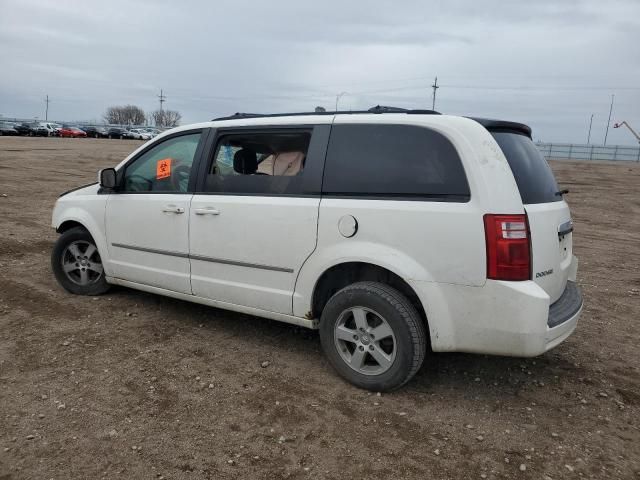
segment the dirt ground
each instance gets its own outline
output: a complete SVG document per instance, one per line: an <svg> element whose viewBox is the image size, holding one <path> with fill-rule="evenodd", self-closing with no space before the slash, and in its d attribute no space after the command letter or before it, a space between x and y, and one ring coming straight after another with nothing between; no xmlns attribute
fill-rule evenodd
<svg viewBox="0 0 640 480"><path fill-rule="evenodd" d="M553 351L532 360L460 354L430 355L416 378L400 391L379 396L348 385L335 375L321 353L317 332L117 287L97 298L72 296L56 285L48 259L56 234L50 227L50 213L58 193L95 179L98 168L115 165L140 143L134 141L1 137L0 144L0 479L90 479L97 478L158 479L391 478L395 479L552 478L640 478L640 167L636 164L553 162L553 167L571 205L575 224L574 244L586 306L575 334Z"/></svg>

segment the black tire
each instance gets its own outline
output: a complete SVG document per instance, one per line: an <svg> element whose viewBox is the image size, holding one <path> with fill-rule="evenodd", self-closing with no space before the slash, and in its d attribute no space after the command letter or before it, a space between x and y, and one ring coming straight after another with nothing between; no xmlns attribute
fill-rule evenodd
<svg viewBox="0 0 640 480"><path fill-rule="evenodd" d="M418 372L425 358L427 347L427 336L425 323L414 306L405 296L395 289L385 284L367 281L352 284L335 293L329 300L322 313L320 323L320 336L322 347L330 363L340 375L349 382L359 387L377 392L394 390L405 384ZM342 353L338 350L340 347L334 333L345 314L351 308L368 310L366 317L369 324L371 314L376 318L383 318L392 331L395 356L387 370L379 374L365 374L351 367L343 355L347 355L347 343L342 343ZM374 341L365 335L370 349L381 347L380 340ZM374 362L374 358L365 350L366 361ZM363 347L356 347L356 342L353 342L354 349Z"/></svg>
<svg viewBox="0 0 640 480"><path fill-rule="evenodd" d="M101 259L94 240L87 230L81 227L75 227L61 234L54 246L51 257L52 269L57 280L62 287L71 293L79 295L99 295L108 291L109 285L106 281ZM63 264L75 263L70 247L74 247L80 254L89 252L88 244L92 246L96 251L83 259L78 255L77 268L66 274ZM87 281L83 283L82 280L85 270ZM101 273L94 271L99 264ZM83 245L87 245L87 249L82 251Z"/></svg>

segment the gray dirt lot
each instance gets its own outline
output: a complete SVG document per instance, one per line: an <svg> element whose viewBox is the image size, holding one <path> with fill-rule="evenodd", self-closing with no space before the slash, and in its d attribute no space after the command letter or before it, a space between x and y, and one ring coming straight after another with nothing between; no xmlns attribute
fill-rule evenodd
<svg viewBox="0 0 640 480"><path fill-rule="evenodd" d="M56 234L50 227L50 211L59 192L94 180L98 167L113 166L140 143L132 141L1 137L0 146L0 244L0 479L146 478L151 479L239 478L254 479L291 478L452 478L640 478L640 328L640 167L636 164L552 163L560 184L572 191L568 196L576 226L574 244L580 263L579 277L587 304L576 333L556 349L533 360L458 354L433 354L412 383L395 393L378 396L347 385L332 372L321 353L317 333L292 326L120 288L98 298L72 296L58 287L51 273L48 256Z"/></svg>

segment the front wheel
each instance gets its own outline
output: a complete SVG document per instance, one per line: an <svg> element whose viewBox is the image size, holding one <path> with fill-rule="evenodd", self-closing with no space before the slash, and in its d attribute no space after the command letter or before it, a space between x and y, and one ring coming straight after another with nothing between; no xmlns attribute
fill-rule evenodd
<svg viewBox="0 0 640 480"><path fill-rule="evenodd" d="M84 228L77 227L64 232L57 240L52 251L51 262L54 274L61 286L71 293L82 295L98 295L106 292L110 288L106 281L101 258L94 240Z"/></svg>
<svg viewBox="0 0 640 480"><path fill-rule="evenodd" d="M349 382L359 387L375 391L389 391L400 387L410 380L420 368L425 358L427 342L425 324L413 304L402 293L387 285L375 282L359 282L346 287L332 296L322 312L320 324L320 336L322 347L329 361L339 374Z"/></svg>

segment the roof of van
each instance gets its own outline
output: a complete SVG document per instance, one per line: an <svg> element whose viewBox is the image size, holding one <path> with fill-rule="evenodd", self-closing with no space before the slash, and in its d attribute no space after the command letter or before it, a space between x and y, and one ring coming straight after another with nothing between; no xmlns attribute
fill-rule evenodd
<svg viewBox="0 0 640 480"><path fill-rule="evenodd" d="M255 113L246 113L238 112L229 116L214 118L213 121L236 120L256 118L267 118L296 116L294 117L317 115L341 115L373 114L404 113L410 115L440 115L441 113L435 110L415 109L407 109L398 107L384 106L378 105L367 110L347 111L323 111L261 114ZM479 123L488 130L495 131L514 131L531 137L531 128L524 124L516 122L475 117L466 117Z"/></svg>

